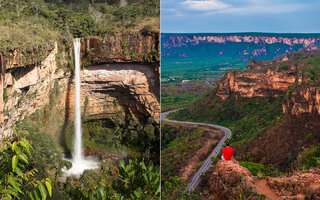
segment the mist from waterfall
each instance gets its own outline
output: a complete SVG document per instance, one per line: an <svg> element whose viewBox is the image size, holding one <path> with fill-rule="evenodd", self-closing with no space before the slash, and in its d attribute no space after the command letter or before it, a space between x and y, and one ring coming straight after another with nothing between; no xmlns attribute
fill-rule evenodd
<svg viewBox="0 0 320 200"><path fill-rule="evenodd" d="M87 159L84 158L82 150L82 137L81 118L80 91L81 93L80 71L81 67L80 64L81 42L80 38L77 38L73 40L74 53L75 69L74 77L75 85L75 107L74 130L74 139L73 144L72 161L71 159L72 164L72 168L66 172L70 175L80 175L84 170L97 168L97 163L91 160Z"/></svg>

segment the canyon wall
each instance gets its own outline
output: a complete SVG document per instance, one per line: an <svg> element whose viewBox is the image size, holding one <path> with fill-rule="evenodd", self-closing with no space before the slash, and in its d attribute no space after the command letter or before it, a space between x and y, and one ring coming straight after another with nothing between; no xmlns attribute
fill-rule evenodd
<svg viewBox="0 0 320 200"><path fill-rule="evenodd" d="M161 37L164 38L163 45L164 48L176 47L180 47L186 45L197 45L201 43L215 43L238 42L256 43L254 44L263 43L268 44L281 43L286 44L292 46L292 45L301 44L305 48L311 48L319 44L320 38L319 36L315 36L297 37L291 36L287 37L283 36L272 36L250 35L243 35L245 34L237 35L214 35L206 34L208 35L202 34L204 35L198 34L193 35L191 34L172 34L168 36L163 35L165 36Z"/></svg>
<svg viewBox="0 0 320 200"><path fill-rule="evenodd" d="M312 114L319 115L320 117L320 87L319 83L317 84L303 84L295 87L295 88L288 91L288 97L284 99L282 106L283 107L283 111L284 113L293 115L298 116L306 113L308 114Z"/></svg>
<svg viewBox="0 0 320 200"><path fill-rule="evenodd" d="M245 71L236 70L227 72L223 79L217 83L217 91L216 95L224 100L228 98L232 95L236 97L270 97L268 96L278 97L283 94L287 91L288 87L294 84L296 80L297 74L295 67L291 67L286 71L279 71L275 68L274 70L270 69L270 64L274 64L274 62L261 62L249 63L249 64ZM267 69L263 69L263 67L267 67ZM300 82L302 80L297 80Z"/></svg>
<svg viewBox="0 0 320 200"><path fill-rule="evenodd" d="M252 57L261 60L270 60L278 57L287 54L303 49L319 49L320 45L320 34L280 34L248 33L212 34L208 33L194 34L174 34L168 33L161 35L161 55L165 58L185 58L183 57L195 58L199 57L218 58L229 57L241 61L247 61Z"/></svg>
<svg viewBox="0 0 320 200"><path fill-rule="evenodd" d="M159 122L159 114L160 110L159 103L160 99L159 76L159 39L158 35L144 35L137 33L117 36L107 36L104 38L82 38L82 64L85 68L81 73L81 97L82 114L85 120L106 118L106 116L130 114L137 118L152 116ZM40 110L49 104L52 99L51 93L54 88L59 91L59 102L54 108L59 111L58 124L62 124L67 121L72 121L74 109L74 85L72 71L73 63L67 60L68 56L72 58L71 43L69 49L64 46L60 46L56 43L43 60L35 62L31 64L29 62L35 53L23 55L19 55L19 50L12 51L11 56L2 56L1 73L0 101L1 109L0 120L1 132L5 135L10 134L13 129L13 125L22 120L27 116Z"/></svg>

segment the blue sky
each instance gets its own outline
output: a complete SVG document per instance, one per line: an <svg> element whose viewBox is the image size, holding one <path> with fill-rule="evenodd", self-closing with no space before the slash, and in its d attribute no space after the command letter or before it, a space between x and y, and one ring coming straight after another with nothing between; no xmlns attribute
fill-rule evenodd
<svg viewBox="0 0 320 200"><path fill-rule="evenodd" d="M223 32L283 32L287 33L291 32L308 33L320 33L320 0L161 0L161 31L165 33L181 33L210 32L214 33Z"/></svg>

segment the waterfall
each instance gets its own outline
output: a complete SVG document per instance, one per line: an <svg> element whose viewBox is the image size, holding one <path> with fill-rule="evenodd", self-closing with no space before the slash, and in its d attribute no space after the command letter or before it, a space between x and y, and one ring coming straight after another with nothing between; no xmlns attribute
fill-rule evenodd
<svg viewBox="0 0 320 200"><path fill-rule="evenodd" d="M73 42L74 48L75 69L75 114L74 127L75 133L74 142L73 147L74 145L73 159L74 163L80 163L82 160L82 136L81 121L81 117L80 96L80 51L81 45L80 38L76 38Z"/></svg>
<svg viewBox="0 0 320 200"><path fill-rule="evenodd" d="M85 158L84 157L82 153L82 139L81 116L81 110L80 99L81 95L80 94L81 90L80 73L81 66L80 65L80 58L81 42L80 38L77 38L73 40L74 53L75 69L74 83L75 81L75 107L74 130L74 137L73 148L72 157L73 157L71 161L72 163L72 168L66 172L70 175L74 175L79 176L84 170L97 168L97 163L89 159Z"/></svg>
<svg viewBox="0 0 320 200"><path fill-rule="evenodd" d="M74 55L75 69L74 79L75 77L75 99L74 120L74 140L73 144L74 148L73 155L73 159L74 163L80 163L82 159L82 138L81 121L81 117L80 96L80 49L81 47L80 38L77 38L73 40Z"/></svg>

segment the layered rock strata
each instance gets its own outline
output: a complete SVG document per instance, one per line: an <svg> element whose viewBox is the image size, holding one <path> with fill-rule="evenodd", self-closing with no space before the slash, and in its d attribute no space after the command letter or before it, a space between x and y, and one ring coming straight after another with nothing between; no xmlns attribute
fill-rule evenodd
<svg viewBox="0 0 320 200"><path fill-rule="evenodd" d="M278 72L268 69L267 73L259 72L261 73L246 71L232 71L228 72L224 77L217 85L217 96L224 100L231 96L233 94L237 97L270 97L268 96L278 97L286 91L288 87L294 84L296 79L296 73L293 71Z"/></svg>
<svg viewBox="0 0 320 200"><path fill-rule="evenodd" d="M158 35L143 35L138 33L119 36L107 36L103 39L95 38L82 39L82 65L87 67L82 72L81 84L82 88L81 95L82 113L86 119L99 119L114 115L123 114L131 114L136 118L152 116L159 122L159 103L160 99L159 76ZM2 112L0 114L0 125L3 135L11 134L14 124L48 104L50 99L50 91L57 85L60 95L59 103L56 109L62 110L60 121L73 120L74 104L74 84L71 70L66 68L60 63L66 63L67 54L73 55L71 51L65 52L62 47L55 44L53 49L49 51L47 57L40 62L36 62L32 64L26 63L18 55L7 57L1 56L1 67L0 108ZM30 53L30 61L35 53ZM96 63L96 65L89 65L92 63Z"/></svg>

